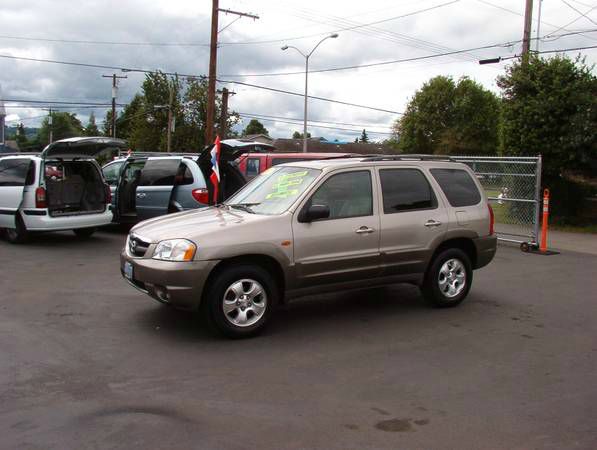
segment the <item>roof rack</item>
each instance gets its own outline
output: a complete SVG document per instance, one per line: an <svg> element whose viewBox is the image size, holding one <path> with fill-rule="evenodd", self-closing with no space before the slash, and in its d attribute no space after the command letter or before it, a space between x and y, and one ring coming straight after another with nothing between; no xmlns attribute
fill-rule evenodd
<svg viewBox="0 0 597 450"><path fill-rule="evenodd" d="M455 160L449 156L443 155L412 154L403 154L399 155L377 155L363 158L361 162L389 161L410 161L414 160L425 161L442 161L455 162Z"/></svg>
<svg viewBox="0 0 597 450"><path fill-rule="evenodd" d="M40 155L40 152L0 152L0 157L11 156L36 156Z"/></svg>
<svg viewBox="0 0 597 450"><path fill-rule="evenodd" d="M129 155L125 150L119 153L121 157L127 157L127 156L132 158L137 157L169 157L173 156L192 157L196 157L200 155L200 153L182 152L133 152Z"/></svg>

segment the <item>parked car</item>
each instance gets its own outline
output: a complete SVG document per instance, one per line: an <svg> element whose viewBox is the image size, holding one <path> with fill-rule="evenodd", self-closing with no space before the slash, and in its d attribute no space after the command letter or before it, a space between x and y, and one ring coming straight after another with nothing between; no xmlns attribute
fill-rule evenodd
<svg viewBox="0 0 597 450"><path fill-rule="evenodd" d="M112 213L109 208L111 200L110 190L103 177L101 169L94 158L102 152L116 151L125 145L123 141L101 137L62 139L49 145L39 155L27 154L0 157L0 229L4 229L5 235L11 243L23 243L31 232L71 230L79 237L89 237L97 227L110 223L112 219Z"/></svg>
<svg viewBox="0 0 597 450"><path fill-rule="evenodd" d="M390 156L295 162L273 167L260 175L221 205L146 221L132 228L121 256L121 274L132 286L163 303L190 310L201 309L210 324L229 337L245 337L259 332L271 318L275 304L302 295L407 282L420 286L424 296L432 305L439 307L456 306L467 296L472 284L473 271L488 264L496 253L493 214L482 188L469 168L448 158Z"/></svg>
<svg viewBox="0 0 597 450"><path fill-rule="evenodd" d="M271 167L289 162L338 158L354 156L354 154L348 153L295 152L279 153L266 152L264 153L245 153L237 159L240 170L246 178L250 180Z"/></svg>
<svg viewBox="0 0 597 450"><path fill-rule="evenodd" d="M209 153L211 146L200 153L188 154L141 153L113 161L105 165L102 170L112 192L112 207L115 222L124 223L132 223L166 214L204 207L213 204L213 187L209 180L212 169ZM221 153L219 162L221 181L218 197L220 201L224 200L246 184L246 179L240 172L234 160L254 144L231 140L226 140L221 142Z"/></svg>

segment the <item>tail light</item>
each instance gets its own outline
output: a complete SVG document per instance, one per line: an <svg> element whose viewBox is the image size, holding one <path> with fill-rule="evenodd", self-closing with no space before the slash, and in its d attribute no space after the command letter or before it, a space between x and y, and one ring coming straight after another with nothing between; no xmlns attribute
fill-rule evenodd
<svg viewBox="0 0 597 450"><path fill-rule="evenodd" d="M108 184L104 184L105 192L105 200L106 204L107 204L111 203L112 199L112 197L110 187Z"/></svg>
<svg viewBox="0 0 597 450"><path fill-rule="evenodd" d="M47 208L47 203L46 190L42 187L38 187L35 192L35 200L36 208L41 208L39 209Z"/></svg>
<svg viewBox="0 0 597 450"><path fill-rule="evenodd" d="M198 202L204 204L209 204L209 193L207 189L203 188L198 188L200 189L195 189L191 192L194 199Z"/></svg>
<svg viewBox="0 0 597 450"><path fill-rule="evenodd" d="M488 207L490 219L489 230L489 235L493 235L494 233L494 231L495 219L493 210L490 204L488 202Z"/></svg>

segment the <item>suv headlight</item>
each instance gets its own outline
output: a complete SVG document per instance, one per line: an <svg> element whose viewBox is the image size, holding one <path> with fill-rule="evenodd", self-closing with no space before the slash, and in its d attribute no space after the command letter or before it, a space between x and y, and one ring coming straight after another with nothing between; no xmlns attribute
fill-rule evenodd
<svg viewBox="0 0 597 450"><path fill-rule="evenodd" d="M194 257L196 250L196 245L192 242L185 239L173 239L171 240L165 240L158 243L154 251L152 258L153 259L169 261L191 261Z"/></svg>

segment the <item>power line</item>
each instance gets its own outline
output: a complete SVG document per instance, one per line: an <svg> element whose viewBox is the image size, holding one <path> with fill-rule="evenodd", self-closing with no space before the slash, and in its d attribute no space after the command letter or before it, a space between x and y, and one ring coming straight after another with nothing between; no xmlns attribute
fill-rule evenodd
<svg viewBox="0 0 597 450"><path fill-rule="evenodd" d="M576 12L594 24L597 25L597 22L596 22L588 16L588 12L589 13L596 7L591 8L587 13L584 13L568 3L564 0L561 0L563 3Z"/></svg>
<svg viewBox="0 0 597 450"><path fill-rule="evenodd" d="M32 103L37 104L41 103L45 104L68 105L74 105L97 106L111 106L111 103L100 103L84 101L60 101L42 100L20 99L8 99L2 98L0 101L8 102L23 103ZM124 104L118 104L118 106L127 106Z"/></svg>
<svg viewBox="0 0 597 450"><path fill-rule="evenodd" d="M375 128L392 129L384 125L366 124L359 124L339 122L334 122L318 120L312 119L308 121L311 123L319 123L331 125L337 125L352 126L361 128ZM236 112L241 116L255 116L256 119L261 117L271 119L277 119L297 121L297 124L302 124L304 119L302 118L297 118L281 116L266 115L262 114L252 113Z"/></svg>
<svg viewBox="0 0 597 450"><path fill-rule="evenodd" d="M59 39L22 36L0 35L0 39L33 41L61 43L95 45L108 45L131 46L158 46L169 47L173 46L190 47L209 47L210 44L186 42L173 43L163 42L131 42L111 41L81 40Z"/></svg>

